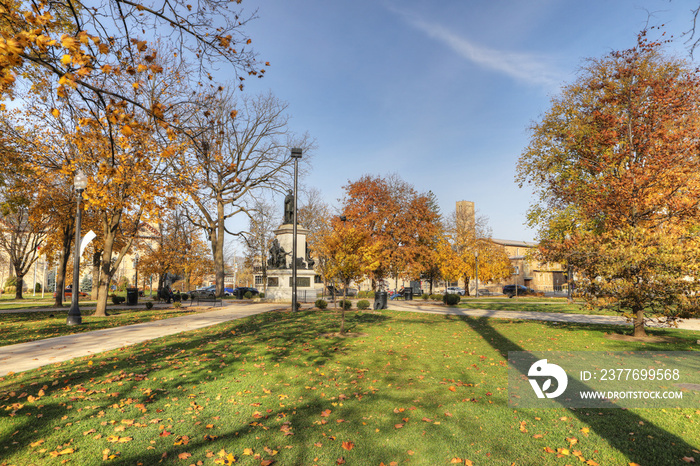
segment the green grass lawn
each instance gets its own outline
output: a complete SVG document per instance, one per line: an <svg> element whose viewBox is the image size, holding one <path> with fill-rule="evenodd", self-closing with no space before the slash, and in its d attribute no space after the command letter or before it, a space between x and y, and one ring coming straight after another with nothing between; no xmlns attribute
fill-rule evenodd
<svg viewBox="0 0 700 466"><path fill-rule="evenodd" d="M700 410L667 408L663 410L617 409L512 409L507 402L507 352L525 350L651 350L698 351L699 332L649 329L653 335L676 337L669 343L639 343L608 339L605 335L621 328L396 312L348 314L349 330L360 335L348 339L324 335L337 330L337 316L332 310L268 313L117 350L0 378L0 464L35 465L73 464L78 465L223 464L235 457L236 464L325 465L455 464L496 465L637 464L658 466L684 464L682 457L700 459Z"/></svg>
<svg viewBox="0 0 700 466"><path fill-rule="evenodd" d="M548 298L542 298L494 299L469 298L461 300L459 308L494 310L548 312L592 315L603 315L620 316L618 312L587 307L584 303L578 303L568 304L566 299Z"/></svg>
<svg viewBox="0 0 700 466"><path fill-rule="evenodd" d="M8 313L0 313L0 346L9 345L48 338L128 325L186 315L195 312L192 308L183 307L179 309L170 308L166 309L161 308L148 310L142 308L124 309L108 309L109 317L93 317L94 309L81 308L82 320L82 325L70 326L66 324L68 309L53 311Z"/></svg>

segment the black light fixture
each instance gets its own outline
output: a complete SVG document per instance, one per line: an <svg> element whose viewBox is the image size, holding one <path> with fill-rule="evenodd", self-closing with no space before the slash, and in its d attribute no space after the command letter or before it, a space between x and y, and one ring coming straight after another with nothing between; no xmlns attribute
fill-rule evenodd
<svg viewBox="0 0 700 466"><path fill-rule="evenodd" d="M293 234L292 257L292 312L298 311L297 306L297 198L298 176L298 161L302 156L302 148L291 148L291 156L294 160L294 178L293 201Z"/></svg>
<svg viewBox="0 0 700 466"><path fill-rule="evenodd" d="M79 306L79 276L80 254L81 232L81 206L82 194L87 186L87 176L79 169L74 178L74 187L77 194L76 220L73 277L71 306L68 313L67 320L67 325L80 325L82 322Z"/></svg>

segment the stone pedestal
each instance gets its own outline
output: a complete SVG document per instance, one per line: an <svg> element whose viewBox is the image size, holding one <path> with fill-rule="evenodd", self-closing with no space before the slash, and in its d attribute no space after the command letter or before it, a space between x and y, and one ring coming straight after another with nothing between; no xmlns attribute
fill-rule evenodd
<svg viewBox="0 0 700 466"><path fill-rule="evenodd" d="M285 251L285 263L283 267L267 269L267 291L266 298L278 302L292 302L292 255L294 239L292 224L284 224L274 231L280 247ZM306 240L309 231L297 225L297 301L302 302L315 302L317 295L314 282L315 273L306 260L307 245Z"/></svg>

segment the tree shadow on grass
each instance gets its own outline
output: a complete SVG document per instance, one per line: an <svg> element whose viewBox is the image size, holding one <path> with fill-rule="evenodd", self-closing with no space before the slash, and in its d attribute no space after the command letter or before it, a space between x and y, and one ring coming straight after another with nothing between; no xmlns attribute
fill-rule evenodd
<svg viewBox="0 0 700 466"><path fill-rule="evenodd" d="M426 443L424 460L449 461L449 452L441 446L443 437L455 438L454 451L464 448L461 436L465 430L479 432L481 421L464 418L437 426L420 418L435 416L449 385L439 380L420 382L426 390L419 395L429 401L416 401L414 392L402 390L397 386L415 382L394 367L411 367L416 373L429 372L434 364L412 356L410 350L396 346L394 351L373 352L371 342L322 338L318 335L338 325L327 313L312 320L305 313L269 313L97 355L93 359L83 358L12 377L18 394L0 393L0 401L4 406L20 400L26 405L3 428L2 454L11 455L46 447L48 451L65 449L74 438L81 448L66 458L84 464L101 464L104 449L121 453L111 464L188 464L205 459L206 450L215 455L222 449L236 454L241 464L260 464L260 460L240 456L244 448L252 448L265 459L277 459L280 464L304 464L319 456L318 464L333 464L342 456L351 464L376 464L409 459L406 438ZM333 365L339 354L354 354L354 346L365 344L371 351L357 353L357 362L345 360L342 366ZM391 315L372 316L366 320L363 314L358 324L383 325L392 323ZM34 396L47 383L46 394L36 403L18 399L23 390ZM285 385L293 386L303 397L286 399ZM387 440L399 431L405 442L401 447ZM135 439L124 443L107 441L113 435ZM343 441L354 441L359 447L349 450L341 447ZM44 446L27 447L43 437L49 440ZM336 438L337 426L352 426ZM193 457L182 463L178 456L192 452ZM370 388L378 382L372 378L381 379L381 389ZM49 458L44 459L59 464L63 457ZM503 455L516 455L505 445ZM403 366L397 363L397 358L409 361ZM366 374L364 367L372 368L372 377ZM87 433L89 426L96 426L96 432ZM279 451L272 456L264 447ZM8 410L0 413L7 422ZM302 371L288 369L294 366L302 367ZM477 383L465 376L465 383ZM373 411L382 405L382 413Z"/></svg>
<svg viewBox="0 0 700 466"><path fill-rule="evenodd" d="M661 465L670 464L678 464L683 456L692 457L695 446L688 443L682 438L667 431L632 411L618 408L583 408L569 409L562 405L571 415L586 424L612 447L628 457L631 463ZM492 326L489 319L484 317L478 318L461 316L456 317L482 336L485 341L507 358L508 351L528 351L502 334ZM578 391L588 391L593 390L579 381L570 379L568 384ZM635 442L627 436L618 434L621 425L626 432L637 431L640 441ZM669 461L669 447L678 452L676 460ZM562 328L563 324L552 322L542 324ZM574 326L586 328L585 324L566 324L567 328ZM533 363L538 359L533 356L531 362ZM521 371L522 375L527 377L527 372ZM528 363L521 367L529 367ZM614 431L616 435L609 435ZM654 347L646 347L651 350ZM604 415L598 415L601 411Z"/></svg>

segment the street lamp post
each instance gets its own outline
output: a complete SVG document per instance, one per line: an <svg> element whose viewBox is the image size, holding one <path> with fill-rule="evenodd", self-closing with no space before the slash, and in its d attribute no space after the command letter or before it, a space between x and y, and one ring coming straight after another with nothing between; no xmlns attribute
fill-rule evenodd
<svg viewBox="0 0 700 466"><path fill-rule="evenodd" d="M74 259L73 276L72 295L71 306L67 318L67 325L80 325L82 322L79 306L79 274L80 254L81 232L81 207L82 193L85 189L87 185L87 176L79 169L74 178L74 187L77 193L76 222ZM63 292L63 290L57 290L57 292Z"/></svg>
<svg viewBox="0 0 700 466"><path fill-rule="evenodd" d="M478 274L478 251L474 251L475 259L475 285L476 283L475 292L475 298L478 298L478 287L479 283Z"/></svg>
<svg viewBox="0 0 700 466"><path fill-rule="evenodd" d="M134 279L136 290L137 288L137 296L138 294L138 266L139 256L137 252L134 256L134 261L135 279Z"/></svg>
<svg viewBox="0 0 700 466"><path fill-rule="evenodd" d="M297 196L298 174L298 161L302 156L302 148L291 148L291 156L294 160L294 180L293 203L293 234L292 257L292 312L298 311L297 306Z"/></svg>

